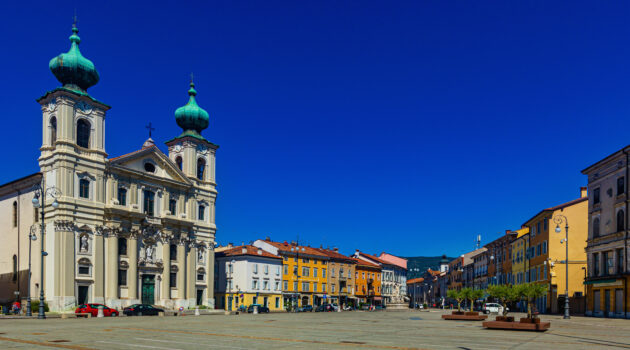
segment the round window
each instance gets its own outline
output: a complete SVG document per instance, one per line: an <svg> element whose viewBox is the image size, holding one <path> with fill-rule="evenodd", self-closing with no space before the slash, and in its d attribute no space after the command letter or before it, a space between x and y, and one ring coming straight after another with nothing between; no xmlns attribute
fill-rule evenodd
<svg viewBox="0 0 630 350"><path fill-rule="evenodd" d="M151 163L148 162L144 164L144 167L145 171L153 173L155 172L155 166Z"/></svg>

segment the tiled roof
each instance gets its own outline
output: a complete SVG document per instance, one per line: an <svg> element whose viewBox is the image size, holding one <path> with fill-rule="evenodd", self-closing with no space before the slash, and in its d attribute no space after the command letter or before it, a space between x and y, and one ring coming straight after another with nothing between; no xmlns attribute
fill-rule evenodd
<svg viewBox="0 0 630 350"><path fill-rule="evenodd" d="M363 252L358 252L359 254L367 258L380 264L388 264L388 265L392 264L392 263L385 261L373 255L368 254Z"/></svg>
<svg viewBox="0 0 630 350"><path fill-rule="evenodd" d="M299 246L294 244L283 242L285 243L276 242L265 240L265 242L274 246L280 251L288 253L296 253L296 248L298 248L297 254L305 254L315 256L328 257L328 255L321 252L318 249L305 246Z"/></svg>
<svg viewBox="0 0 630 350"><path fill-rule="evenodd" d="M340 260L351 263L356 263L354 259L352 258L339 253L333 250L320 248L313 248L333 259Z"/></svg>
<svg viewBox="0 0 630 350"><path fill-rule="evenodd" d="M148 147L144 147L138 150L125 154L112 158L109 159L110 162L113 161L130 156L144 151L148 149L149 148L157 148L157 146L153 145L152 145Z"/></svg>
<svg viewBox="0 0 630 350"><path fill-rule="evenodd" d="M251 245L242 245L244 246L239 246L220 252L216 253L217 257L226 256L243 256L241 255L259 256L277 259L282 259L281 257L274 255L259 248Z"/></svg>
<svg viewBox="0 0 630 350"><path fill-rule="evenodd" d="M407 279L407 284L412 284L424 282L424 278L419 277L421 278L416 278L408 280Z"/></svg>
<svg viewBox="0 0 630 350"><path fill-rule="evenodd" d="M404 269L407 269L407 260L403 258L398 257L388 253L382 252L378 259L380 259L389 263L390 264L395 265Z"/></svg>
<svg viewBox="0 0 630 350"><path fill-rule="evenodd" d="M533 216L522 225L524 226L538 216L544 212L554 211L558 210L563 209L572 205L580 203L588 200L588 196L585 196L559 205L552 207L544 209L539 212Z"/></svg>
<svg viewBox="0 0 630 350"><path fill-rule="evenodd" d="M357 266L365 266L373 268L380 268L380 265L372 263L362 259L354 258L350 258L353 259L357 264Z"/></svg>

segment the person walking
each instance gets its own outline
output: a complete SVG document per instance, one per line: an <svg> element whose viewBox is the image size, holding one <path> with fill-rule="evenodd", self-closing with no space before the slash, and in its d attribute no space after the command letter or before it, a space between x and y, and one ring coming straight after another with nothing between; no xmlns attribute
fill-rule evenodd
<svg viewBox="0 0 630 350"><path fill-rule="evenodd" d="M12 305L12 308L14 315L19 315L21 310L21 305L19 301L15 301Z"/></svg>

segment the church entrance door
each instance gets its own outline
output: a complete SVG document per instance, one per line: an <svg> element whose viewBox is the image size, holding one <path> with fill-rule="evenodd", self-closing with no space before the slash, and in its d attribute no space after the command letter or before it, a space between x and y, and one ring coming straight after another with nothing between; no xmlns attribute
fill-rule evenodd
<svg viewBox="0 0 630 350"><path fill-rule="evenodd" d="M153 275L143 275L142 279L141 300L143 304L147 304L152 305L154 304L155 277L154 275Z"/></svg>
<svg viewBox="0 0 630 350"><path fill-rule="evenodd" d="M78 287L78 300L77 300L79 305L84 304L86 304L88 301L87 297L88 297L89 286L80 285Z"/></svg>
<svg viewBox="0 0 630 350"><path fill-rule="evenodd" d="M196 305L202 305L203 303L203 289L197 289L196 301Z"/></svg>

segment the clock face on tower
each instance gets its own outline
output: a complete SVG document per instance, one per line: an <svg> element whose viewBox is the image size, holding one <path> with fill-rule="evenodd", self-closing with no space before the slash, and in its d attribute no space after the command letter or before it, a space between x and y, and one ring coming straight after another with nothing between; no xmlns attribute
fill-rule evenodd
<svg viewBox="0 0 630 350"><path fill-rule="evenodd" d="M174 151L174 152L178 153L182 151L183 148L181 144L176 144L173 149Z"/></svg>
<svg viewBox="0 0 630 350"><path fill-rule="evenodd" d="M92 106L83 101L81 101L76 104L76 108L77 108L86 114L90 114L92 111Z"/></svg>

